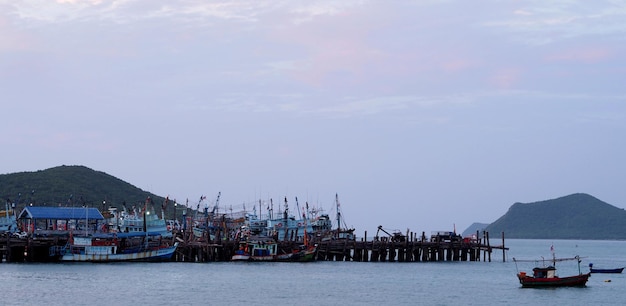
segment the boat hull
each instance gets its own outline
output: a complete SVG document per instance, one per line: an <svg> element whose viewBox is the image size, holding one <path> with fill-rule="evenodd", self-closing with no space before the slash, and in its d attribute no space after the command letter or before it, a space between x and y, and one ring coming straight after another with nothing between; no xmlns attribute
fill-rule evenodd
<svg viewBox="0 0 626 306"><path fill-rule="evenodd" d="M112 262L135 261L166 261L171 259L177 247L178 243L177 242L174 246L152 250L147 250L138 252L115 254L104 254L100 253L86 254L85 253L81 254L67 253L61 256L61 261L72 262Z"/></svg>
<svg viewBox="0 0 626 306"><path fill-rule="evenodd" d="M315 261L316 249L317 248L314 247L299 251L292 253L276 255L276 259L278 261L297 262L304 262Z"/></svg>
<svg viewBox="0 0 626 306"><path fill-rule="evenodd" d="M540 278L519 274L517 275L519 279L521 285L525 288L531 288L554 287L584 287L590 276L590 273L573 276L563 277L550 277Z"/></svg>
<svg viewBox="0 0 626 306"><path fill-rule="evenodd" d="M232 256L231 261L249 261L250 259L250 255L248 254L236 254Z"/></svg>
<svg viewBox="0 0 626 306"><path fill-rule="evenodd" d="M620 268L614 269L590 269L590 273L622 273L622 272L624 269L624 267Z"/></svg>
<svg viewBox="0 0 626 306"><path fill-rule="evenodd" d="M273 255L259 255L255 256L250 256L250 260L253 261L273 261L275 260L275 256Z"/></svg>

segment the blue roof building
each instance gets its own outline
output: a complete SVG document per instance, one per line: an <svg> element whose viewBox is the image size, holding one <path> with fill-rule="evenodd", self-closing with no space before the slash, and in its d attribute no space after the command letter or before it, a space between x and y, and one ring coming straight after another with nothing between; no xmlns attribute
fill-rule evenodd
<svg viewBox="0 0 626 306"><path fill-rule="evenodd" d="M45 235L54 234L61 234L66 231L71 229L73 230L94 231L98 230L98 222L105 219L97 208L73 207L36 207L28 206L23 209L18 216L18 220L21 225L22 230L29 233L37 233Z"/></svg>
<svg viewBox="0 0 626 306"><path fill-rule="evenodd" d="M29 206L24 208L17 218L20 219L37 219L60 220L104 220L103 216L97 208L71 207L33 207Z"/></svg>

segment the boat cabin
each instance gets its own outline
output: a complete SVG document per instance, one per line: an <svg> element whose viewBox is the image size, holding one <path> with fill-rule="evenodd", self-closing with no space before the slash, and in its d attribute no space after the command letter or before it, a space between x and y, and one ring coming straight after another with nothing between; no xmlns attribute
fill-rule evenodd
<svg viewBox="0 0 626 306"><path fill-rule="evenodd" d="M549 266L547 267L542 267L544 268L537 267L533 269L533 276L536 278L555 278L556 276L556 270L554 266Z"/></svg>

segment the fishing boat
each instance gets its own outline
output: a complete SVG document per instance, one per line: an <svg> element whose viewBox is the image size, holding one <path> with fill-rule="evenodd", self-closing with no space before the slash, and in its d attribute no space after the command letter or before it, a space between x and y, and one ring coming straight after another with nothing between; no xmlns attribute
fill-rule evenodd
<svg viewBox="0 0 626 306"><path fill-rule="evenodd" d="M304 233L303 240L304 238L303 244L298 246L298 248L291 251L276 255L276 261L291 261L304 262L315 261L317 249L317 245L311 243L308 234L306 230L307 226L307 219L305 214L303 212L304 228Z"/></svg>
<svg viewBox="0 0 626 306"><path fill-rule="evenodd" d="M0 212L0 233L4 233L6 232L10 233L14 233L18 231L19 230L14 213L14 210L10 210L9 209L1 211Z"/></svg>
<svg viewBox="0 0 626 306"><path fill-rule="evenodd" d="M551 261L552 265L533 268L533 275L529 275L525 272L518 272L517 276L522 287L527 288L563 287L584 287L591 273L584 274L580 272L580 264L581 260L579 256L576 256L572 258L557 258L553 256ZM571 260L576 260L578 264L579 274L565 277L560 277L556 275L556 267L555 269L556 262L565 261L569 261ZM539 262L536 260L516 260L514 257L513 259L517 267L517 262Z"/></svg>
<svg viewBox="0 0 626 306"><path fill-rule="evenodd" d="M593 268L593 263L590 263L589 266L590 269L590 273L613 273L615 274L622 273L624 269L624 267L619 268L605 269L607 268L603 269Z"/></svg>
<svg viewBox="0 0 626 306"><path fill-rule="evenodd" d="M99 233L81 237L73 237L70 233L70 238L67 245L59 251L60 261L79 262L110 262L133 261L165 261L170 260L178 245L177 241L172 246L162 242L162 237L157 233Z"/></svg>
<svg viewBox="0 0 626 306"><path fill-rule="evenodd" d="M250 259L250 254L246 242L242 242L244 243L240 243L240 245L239 249L235 251L235 254L231 257L231 261L249 261Z"/></svg>
<svg viewBox="0 0 626 306"><path fill-rule="evenodd" d="M232 261L275 261L276 259L278 249L278 245L276 241L269 237L261 236L251 236L244 240L240 241L239 248L231 258Z"/></svg>
<svg viewBox="0 0 626 306"><path fill-rule="evenodd" d="M313 245L308 246L306 245L300 245L298 248L289 253L280 254L276 256L276 261L299 262L306 262L315 261L317 246Z"/></svg>
<svg viewBox="0 0 626 306"><path fill-rule="evenodd" d="M18 231L18 227L16 219L15 210L15 204L10 202L7 198L5 205L5 210L0 210L0 233L14 233ZM19 202L19 197L18 200Z"/></svg>
<svg viewBox="0 0 626 306"><path fill-rule="evenodd" d="M172 238L172 228L168 226L164 216L164 210L162 210L162 216L160 217L155 213L154 209L149 209L150 199L149 196L141 212L138 211L137 208L133 207L132 212L128 212L125 205L117 223L119 224L119 232L127 233L156 232L165 238Z"/></svg>
<svg viewBox="0 0 626 306"><path fill-rule="evenodd" d="M338 197L338 194L336 194L335 198L336 210L336 214L337 228L326 232L322 235L321 239L322 241L335 240L342 240L355 241L356 237L354 233L355 229L353 228L348 228L345 222L342 218L342 214Z"/></svg>
<svg viewBox="0 0 626 306"><path fill-rule="evenodd" d="M255 261L275 261L278 247L277 243L273 239L266 237L255 237L254 239L248 242L248 247L250 254L250 260Z"/></svg>

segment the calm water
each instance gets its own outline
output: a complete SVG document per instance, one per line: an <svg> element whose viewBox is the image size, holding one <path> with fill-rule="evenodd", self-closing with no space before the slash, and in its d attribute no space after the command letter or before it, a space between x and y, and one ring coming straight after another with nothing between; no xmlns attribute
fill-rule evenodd
<svg viewBox="0 0 626 306"><path fill-rule="evenodd" d="M580 269L587 272L590 261L599 269L626 266L626 241L508 240L507 262L502 263L502 252L492 253L492 262L381 263L331 262L296 263L147 263L89 264L64 263L44 264L0 264L1 305L253 305L509 305L513 304L532 305L622 305L626 299L626 274L593 274L585 288L522 289L515 275L518 271L530 271L534 265L530 263L514 263L512 259L550 258L550 246L554 245L557 257L584 256ZM557 263L558 274L562 276L578 273L578 265L573 261Z"/></svg>

